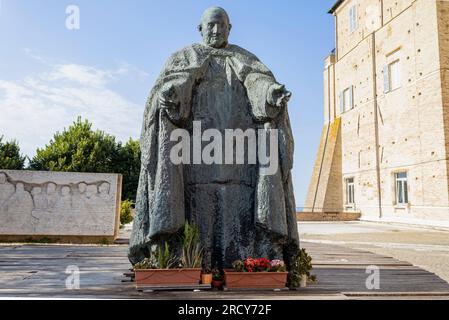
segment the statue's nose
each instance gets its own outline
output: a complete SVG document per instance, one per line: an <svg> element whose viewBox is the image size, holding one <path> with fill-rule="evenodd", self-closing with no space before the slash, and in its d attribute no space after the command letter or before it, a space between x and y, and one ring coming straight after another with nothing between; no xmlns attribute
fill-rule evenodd
<svg viewBox="0 0 449 320"><path fill-rule="evenodd" d="M213 28L212 29L213 33L217 33L218 31L218 24L214 24Z"/></svg>

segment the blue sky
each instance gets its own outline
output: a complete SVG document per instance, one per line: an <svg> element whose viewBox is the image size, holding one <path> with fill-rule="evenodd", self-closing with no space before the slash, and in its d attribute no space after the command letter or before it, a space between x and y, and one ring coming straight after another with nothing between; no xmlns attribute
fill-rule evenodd
<svg viewBox="0 0 449 320"><path fill-rule="evenodd" d="M333 17L326 13L336 0L233 1L185 0L70 0L0 0L0 135L19 141L24 155L33 156L36 148L44 146L56 131L60 131L69 125L80 115L92 121L95 127L115 135L120 140L139 137L144 104L149 91L169 55L180 48L202 40L196 28L203 10L216 4L228 10L233 26L229 42L242 46L257 55L275 74L279 82L284 83L293 94L289 109L295 140L295 163L293 174L297 206L303 206L317 150L323 123L323 84L322 75L324 59L334 47ZM66 29L67 5L77 5L80 10L80 30Z"/></svg>

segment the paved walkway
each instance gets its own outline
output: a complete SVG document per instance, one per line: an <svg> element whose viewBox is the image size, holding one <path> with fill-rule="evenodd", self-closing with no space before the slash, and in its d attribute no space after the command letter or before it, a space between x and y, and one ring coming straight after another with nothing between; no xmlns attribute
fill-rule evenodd
<svg viewBox="0 0 449 320"><path fill-rule="evenodd" d="M353 249L368 251L381 255L391 256L399 260L406 261L412 264L428 271L436 274L449 283L449 230L439 230L432 228L426 228L384 223L356 222L341 222L319 223L314 222L312 223L301 223L299 227L300 233L300 238L304 241L325 245L338 245Z"/></svg>
<svg viewBox="0 0 449 320"><path fill-rule="evenodd" d="M449 299L449 284L434 274L405 262L386 256L333 244L303 241L302 245L312 254L314 265L313 273L317 275L318 283L297 291L275 292L268 291L260 292L225 292L219 291L143 293L136 291L132 282L122 282L129 280L123 275L130 267L126 257L126 245L100 246L44 245L0 245L0 297L15 298L123 298L166 299L294 299L341 299L396 298ZM380 290L369 290L366 286L367 277L366 268L373 265L380 268ZM67 278L71 275L65 272L74 266L80 270L80 290L67 290L66 285Z"/></svg>

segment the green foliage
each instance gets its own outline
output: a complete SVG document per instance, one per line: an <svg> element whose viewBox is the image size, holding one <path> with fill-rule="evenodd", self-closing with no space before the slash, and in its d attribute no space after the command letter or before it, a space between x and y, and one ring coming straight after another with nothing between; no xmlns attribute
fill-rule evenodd
<svg viewBox="0 0 449 320"><path fill-rule="evenodd" d="M140 170L140 146L138 141L130 139L125 145L116 142L115 137L98 130L94 131L91 123L78 117L74 123L62 132L57 132L49 143L42 149L38 149L35 156L30 162L30 169L48 171L75 172L112 173L118 173L123 175L122 199L135 200Z"/></svg>
<svg viewBox="0 0 449 320"><path fill-rule="evenodd" d="M127 199L135 201L140 172L140 168L141 164L140 160L141 156L140 144L138 140L129 139L125 145L118 144L118 158L114 164L114 172L123 174L123 186L122 199Z"/></svg>
<svg viewBox="0 0 449 320"><path fill-rule="evenodd" d="M171 269L179 267L179 262L177 258L170 253L170 249L168 243L164 241L164 246L159 246L154 250L152 252L150 257L146 258L142 261L134 265L134 269Z"/></svg>
<svg viewBox="0 0 449 320"><path fill-rule="evenodd" d="M312 259L311 257L304 248L300 249L293 262L291 269L290 269L288 282L290 287L296 288L300 286L300 282L303 276L307 276L308 279L312 281L316 281L316 276L309 274L312 269Z"/></svg>
<svg viewBox="0 0 449 320"><path fill-rule="evenodd" d="M182 250L181 263L184 268L199 268L201 267L203 251L200 242L199 228L195 225L190 225L187 221L183 229L182 239Z"/></svg>
<svg viewBox="0 0 449 320"><path fill-rule="evenodd" d="M99 242L98 244L102 246L107 245L111 244L110 243L110 241L106 238L102 238Z"/></svg>
<svg viewBox="0 0 449 320"><path fill-rule="evenodd" d="M0 169L11 170L22 170L24 167L26 157L20 154L20 148L18 144L15 140L4 142L2 142L4 136L0 136Z"/></svg>
<svg viewBox="0 0 449 320"><path fill-rule="evenodd" d="M223 274L218 268L214 268L212 271L212 279L215 281L223 281Z"/></svg>
<svg viewBox="0 0 449 320"><path fill-rule="evenodd" d="M123 200L125 201L121 201L120 216L120 223L123 225L130 223L133 219L132 212L133 208L133 204L132 201L128 200Z"/></svg>
<svg viewBox="0 0 449 320"><path fill-rule="evenodd" d="M169 246L167 242L164 243L164 247L163 249L160 245L157 249L157 257L158 265L160 269L169 269L177 267L178 263L176 262L178 262L177 258L173 256L170 252Z"/></svg>
<svg viewBox="0 0 449 320"><path fill-rule="evenodd" d="M243 260L237 260L232 263L232 265L233 269L238 272L245 272L245 264Z"/></svg>
<svg viewBox="0 0 449 320"><path fill-rule="evenodd" d="M201 268L203 250L200 244L199 228L195 225L191 225L187 222L184 227L183 232L180 236L180 239L182 243L182 252L180 258L174 255L170 251L169 244L165 241L163 245L154 246L149 257L146 258L141 262L134 265L134 269L161 269L184 268Z"/></svg>
<svg viewBox="0 0 449 320"><path fill-rule="evenodd" d="M140 262L136 263L133 267L135 269L140 269L138 270L147 269L156 269L158 268L157 264L157 260L153 257L155 256L151 256L150 258L146 258Z"/></svg>
<svg viewBox="0 0 449 320"><path fill-rule="evenodd" d="M76 121L68 128L61 133L57 132L49 144L42 149L38 149L35 156L30 163L30 168L37 170L72 172L95 172L110 173L118 156L118 147L114 137L104 133L103 131L92 131L92 124L86 120L84 122L79 116Z"/></svg>
<svg viewBox="0 0 449 320"><path fill-rule="evenodd" d="M26 244L27 243L45 244L59 243L59 238L50 238L46 237L36 238L29 237L25 239Z"/></svg>

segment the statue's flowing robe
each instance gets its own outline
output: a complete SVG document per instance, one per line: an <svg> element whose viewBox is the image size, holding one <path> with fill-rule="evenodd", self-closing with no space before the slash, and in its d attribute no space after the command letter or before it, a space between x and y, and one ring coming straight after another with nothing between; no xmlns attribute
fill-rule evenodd
<svg viewBox="0 0 449 320"><path fill-rule="evenodd" d="M229 45L225 48L216 49L199 44L194 44L183 49L172 55L166 64L150 94L145 109L141 138L141 169L136 204L134 223L129 246L129 258L132 263L140 261L149 254L150 246L165 237L176 234L191 217L187 212L192 210L191 202L209 198L190 198L191 193L201 193L201 188L215 183L223 188L230 184L229 188L239 188L240 183L244 189L235 189L236 194L241 190L251 190L252 197L239 199L253 202L250 207L254 211L248 214L256 232L245 235L246 231L242 231L241 237L252 237L263 233L267 237L255 240L262 243L264 238L267 243L258 245L270 245L270 241L276 242L282 248L285 260L289 259L286 252L295 252L299 246L294 195L292 185L291 172L293 161L293 139L287 109L269 105L267 101L267 93L270 86L277 83L272 73L251 53L235 45ZM191 129L193 120L204 120L205 128L230 125L240 125L245 127L232 127L228 129L265 128L278 129L279 168L274 175L262 175L259 166L235 166L230 170L215 170L221 165L213 165L215 169L209 169L202 163L203 169L195 169L193 165L173 164L170 159L170 149L179 142L170 140L170 134L177 128ZM207 108L214 100L219 108L227 106L222 102L224 97L221 86L214 91L216 83L224 85L229 91L231 108L241 108L242 117L232 118L239 110L218 111L224 120L214 114L207 119ZM180 105L176 110L160 108L158 96L162 88L172 83L180 100ZM245 112L249 112L251 120L244 116ZM261 252L248 250L249 255ZM213 67L222 70L215 73ZM233 179L238 179L232 187ZM213 172L220 172L216 177ZM220 76L225 79L215 79ZM226 128L216 128L222 131ZM231 172L229 177L226 172Z"/></svg>

